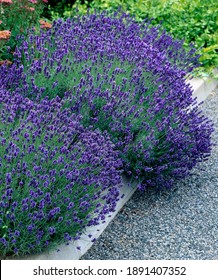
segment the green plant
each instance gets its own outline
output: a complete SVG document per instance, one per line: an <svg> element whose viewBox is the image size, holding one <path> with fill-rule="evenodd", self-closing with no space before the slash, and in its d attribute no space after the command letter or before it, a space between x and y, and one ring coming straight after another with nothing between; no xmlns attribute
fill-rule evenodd
<svg viewBox="0 0 218 280"><path fill-rule="evenodd" d="M119 188L121 184L120 172L115 168L120 168L122 164L107 134L96 130L95 131L84 129L80 122L82 116L73 114L67 109L63 110L59 97L50 101L46 98L39 104L32 102L18 94L14 95L0 88L0 198L0 255L4 257L14 255L23 255L40 252L46 248L56 248L58 244L79 239L86 226L97 225L105 220L106 215L114 211L120 195Z"/></svg>
<svg viewBox="0 0 218 280"><path fill-rule="evenodd" d="M127 174L139 179L142 184L139 188L143 189L148 186L169 187L173 184L173 179L184 177L195 164L209 155L211 145L209 136L212 130L211 126L201 114L192 97L192 91L185 80L193 69L198 65L198 56L193 48L191 52L186 52L181 41L175 40L168 34L149 24L138 23L126 14L108 16L106 12L83 16L78 16L64 21L60 19L54 22L52 29L47 32L42 31L39 35L32 34L15 53L16 61L10 68L4 67L5 73L2 72L2 84L14 94L22 92L23 95L37 102L47 96L50 100L58 95L63 101L65 106L76 114L82 114L82 124L86 127L92 127L109 132L112 141L119 152Z"/></svg>
<svg viewBox="0 0 218 280"><path fill-rule="evenodd" d="M132 179L138 179L138 189L143 190L149 187L171 188L176 179L184 178L197 163L208 158L212 148L211 137L213 126L210 120L204 116L192 94L192 89L185 81L198 64L198 56L193 48L189 53L184 49L183 42L173 39L170 35L147 23L137 23L129 15L116 13L110 17L106 11L85 16L78 16L71 19L54 21L51 29L47 30L42 29L38 35L34 30L15 52L13 65L2 65L0 73L0 249L2 254L25 254L43 250L46 247L56 245L60 242L79 238L85 227L104 222L107 214L114 211L119 198L120 174L124 172Z"/></svg>
<svg viewBox="0 0 218 280"><path fill-rule="evenodd" d="M24 39L27 35L27 30L34 26L39 26L38 20L39 20L44 7L44 3L48 2L45 0L32 1L26 0L18 1L20 0L14 0L12 1L0 1L0 22L1 20L0 28L0 32L4 30L10 31L10 37L7 38L7 40L0 38L0 60L13 60L13 53L17 45L19 45L20 41L17 36L22 34ZM8 47L11 50L8 53Z"/></svg>
<svg viewBox="0 0 218 280"><path fill-rule="evenodd" d="M43 11L42 16L50 20L58 18L63 17L63 14L66 9L67 8L71 7L76 1L77 0L49 0L48 4Z"/></svg>
<svg viewBox="0 0 218 280"><path fill-rule="evenodd" d="M213 0L199 0L195 1L189 0L173 0L169 1L165 0L141 0L137 1L127 0L108 0L84 1L83 5L81 0L77 0L70 11L68 7L64 13L64 17L75 16L77 13L82 14L89 12L93 13L95 9L106 10L113 12L120 6L126 12L135 17L136 21L141 21L147 18L152 19L152 24L157 25L161 24L164 29L171 33L174 38L184 40L184 45L186 49L190 49L189 45L192 44L198 49L198 52L201 56L200 60L202 64L199 68L195 70L194 74L200 76L210 75L214 76L213 70L217 67L218 63L218 2Z"/></svg>

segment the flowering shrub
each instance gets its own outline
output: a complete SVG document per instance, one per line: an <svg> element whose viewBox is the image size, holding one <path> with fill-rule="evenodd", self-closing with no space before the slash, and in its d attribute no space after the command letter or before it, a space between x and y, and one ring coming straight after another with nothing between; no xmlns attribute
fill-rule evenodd
<svg viewBox="0 0 218 280"><path fill-rule="evenodd" d="M3 256L15 254L20 255L39 252L47 247L54 248L62 242L79 239L84 227L98 224L100 222L104 222L105 216L115 210L116 203L119 198L119 187L121 183L120 173L121 161L118 157L109 138L106 133L102 134L97 130L87 130L80 124L81 116L73 114L68 109L62 110L61 102L59 98L50 101L46 99L37 104L16 94L12 96L9 92L0 89L0 141L1 145L0 152L0 191L1 195L0 204L0 251Z"/></svg>
<svg viewBox="0 0 218 280"><path fill-rule="evenodd" d="M79 14L86 14L89 8L89 12L94 13L95 9L101 10L105 10L112 12L121 7L123 11L135 17L137 21L142 21L147 18L152 19L152 24L156 25L161 23L162 27L172 34L173 37L179 39L184 39L184 46L188 49L191 42L195 45L201 55L201 67L195 69L194 74L198 76L212 75L217 78L217 75L213 75L214 68L217 68L218 62L218 57L217 53L218 49L218 31L217 26L218 16L217 12L218 8L218 2L215 0L195 0L194 2L191 0L171 0L173 1L163 0L154 1L148 0L139 1L125 0L95 0L85 1L77 0L72 7L65 5L65 11L59 13L59 17L67 18ZM52 16L57 18L58 14L52 12Z"/></svg>
<svg viewBox="0 0 218 280"><path fill-rule="evenodd" d="M162 81L170 87L174 87L174 80L177 84L178 88L184 86L184 79L198 64L198 56L193 48L190 52L185 52L181 41L173 40L167 33L161 33L157 27L150 27L149 23L144 23L138 24L127 15L124 14L120 17L109 17L103 12L102 14L79 17L69 19L65 22L61 19L55 22L52 29L47 32L41 31L40 35L35 35L33 31L28 40L24 42L21 48L17 48L14 54L17 60L17 65L13 67L12 75L6 74L6 82L11 79L15 78L13 74L15 70L18 77L17 82L21 81L20 76L23 71L23 67L29 81L32 74L36 77L32 80L33 87L36 91L36 84L35 79L39 76L40 82L46 84L52 80L61 72L65 73L65 77L71 80L71 76L67 74L66 64L72 65L72 59L82 63L90 58L95 60L101 55L103 60L117 58L122 61L128 61L134 69L135 65L146 71L158 76L159 82ZM28 92L35 99L35 93L30 91L25 88L25 92ZM36 73L42 73L42 69L45 74L40 76ZM26 83L26 78L20 84ZM43 75L46 79L41 81ZM14 85L10 81L10 87ZM24 40L22 35L20 39ZM49 94L45 91L45 95Z"/></svg>
<svg viewBox="0 0 218 280"><path fill-rule="evenodd" d="M27 30L38 23L39 17L43 10L45 3L48 3L43 0L0 0L0 12L1 16L0 25L0 60L4 60L6 59L13 60L13 55L12 53L17 45L20 43L17 39L17 35L22 34L27 37ZM1 32L8 30L11 33L7 36L6 40L2 40Z"/></svg>
<svg viewBox="0 0 218 280"><path fill-rule="evenodd" d="M166 32L161 33L157 27L150 27L149 23L137 23L126 14L109 16L104 12L100 14L78 17L65 21L59 20L53 23L53 28L46 32L42 31L40 35L30 35L29 40L24 42L21 48L17 48L15 52L16 61L12 67L3 66L0 81L4 86L15 94L25 92L25 96L33 100L39 101L47 96L51 99L58 95L63 101L64 107L70 109L72 113L81 114L84 127L92 126L103 131L107 130L115 146L120 152L125 172L139 179L139 188L144 190L147 186L170 187L176 178L183 178L199 161L207 159L211 150L210 136L213 130L212 125L208 119L203 115L192 96L192 90L186 83L186 79L194 68L198 66L198 57L193 49L186 53L182 41L173 40Z"/></svg>

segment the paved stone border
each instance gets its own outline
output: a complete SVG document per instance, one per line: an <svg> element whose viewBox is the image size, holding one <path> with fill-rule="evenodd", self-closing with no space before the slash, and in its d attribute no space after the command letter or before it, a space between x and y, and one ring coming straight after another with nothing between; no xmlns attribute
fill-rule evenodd
<svg viewBox="0 0 218 280"><path fill-rule="evenodd" d="M92 246L93 243L88 236L88 234L92 234L92 239L97 239L116 215L121 209L124 205L131 197L136 190L136 182L131 183L130 187L129 183L126 178L123 178L124 182L124 186L121 190L121 193L125 195L123 199L118 202L116 211L109 217L107 217L106 222L100 226L88 227L86 233L82 235L80 240L70 243L68 246L64 245L59 246L57 250L29 256L22 259L35 260L78 260L82 255L86 253L88 249ZM197 97L198 102L205 100L209 94L213 91L218 84L218 82L210 78L203 79L193 79L188 82L194 90L193 95ZM79 251L77 248L78 246L80 249Z"/></svg>
<svg viewBox="0 0 218 280"><path fill-rule="evenodd" d="M193 91L193 96L196 97L197 97L198 102L204 101L211 92L215 89L218 84L218 81L211 78L206 78L202 79L198 78L196 78L189 81L189 82L192 87L194 92Z"/></svg>

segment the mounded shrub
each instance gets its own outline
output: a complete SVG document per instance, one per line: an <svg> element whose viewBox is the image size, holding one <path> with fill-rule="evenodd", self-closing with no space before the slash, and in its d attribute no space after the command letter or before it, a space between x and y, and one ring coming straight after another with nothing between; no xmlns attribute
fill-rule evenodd
<svg viewBox="0 0 218 280"><path fill-rule="evenodd" d="M106 215L114 211L120 195L119 188L122 184L120 176L124 169L126 175L139 180L139 189L144 190L149 186L162 187L171 187L175 179L184 178L199 161L207 159L211 151L211 134L213 130L212 124L203 114L192 95L192 89L186 82L192 71L198 64L198 58L194 49L187 53L183 48L182 42L174 40L166 33L161 33L158 28L152 27L146 22L139 24L126 14L109 16L105 13L55 21L51 30L41 30L40 35L31 30L27 41L21 36L22 46L15 49L13 65L1 65L0 78L0 188L1 193L0 206L0 248L2 256L21 255L39 252L47 248L56 248L57 244L78 239L86 226L95 225L104 221Z"/></svg>
<svg viewBox="0 0 218 280"><path fill-rule="evenodd" d="M81 124L81 116L73 114L67 109L62 109L61 101L58 97L52 100L45 99L37 104L17 94L13 95L0 88L0 187L0 250L2 256L21 255L40 252L46 248L55 248L61 243L79 239L86 226L96 225L103 222L106 216L115 210L116 204L120 197L119 189L122 184L120 175L122 164L106 132L102 134L99 130L85 129Z"/></svg>
<svg viewBox="0 0 218 280"><path fill-rule="evenodd" d="M197 162L207 159L211 150L211 143L210 136L213 130L211 122L204 116L192 95L192 89L186 82L186 78L190 76L191 71L198 65L198 57L193 49L187 53L182 46L182 42L171 38L168 34L160 32L157 27L150 27L149 23L137 23L126 14L109 16L104 12L96 15L79 16L65 21L59 20L54 23L52 29L39 35L30 34L28 41L24 41L23 46L15 51L15 63L10 67L2 67L1 83L14 94L21 93L33 100L39 101L46 96L51 99L58 95L72 112L83 116L82 122L85 127L93 126L103 131L108 131L115 146L120 152L126 174L132 175L139 180L139 188L144 190L147 186L170 187L176 178L182 178L187 175Z"/></svg>

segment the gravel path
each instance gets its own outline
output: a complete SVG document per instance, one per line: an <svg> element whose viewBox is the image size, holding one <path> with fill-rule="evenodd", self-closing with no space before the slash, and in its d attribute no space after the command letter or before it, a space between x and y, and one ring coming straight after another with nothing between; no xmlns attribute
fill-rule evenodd
<svg viewBox="0 0 218 280"><path fill-rule="evenodd" d="M137 191L117 215L100 237L87 253L81 259L85 260L92 259L96 260L121 259L141 259L145 260L168 259L199 259L203 260L208 259L218 259L218 156L218 147L214 147L212 155L208 161L200 164L193 171L193 175L177 183L172 191L161 191L149 190L143 195ZM215 132L213 135L213 140L218 146L218 87L208 98L203 105L204 113L211 118L215 124Z"/></svg>

